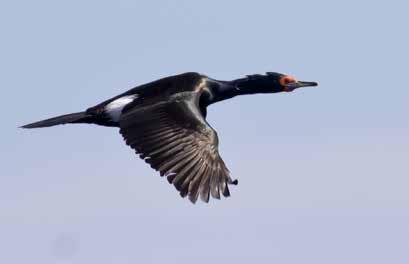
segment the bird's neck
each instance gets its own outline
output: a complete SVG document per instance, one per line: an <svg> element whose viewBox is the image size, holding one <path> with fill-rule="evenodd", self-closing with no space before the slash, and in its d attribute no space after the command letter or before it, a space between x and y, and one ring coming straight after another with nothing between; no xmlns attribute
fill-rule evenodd
<svg viewBox="0 0 409 264"><path fill-rule="evenodd" d="M209 80L209 88L212 95L209 104L232 98L233 97L240 95L255 94L260 92L253 88L255 88L253 83L247 78L235 79L237 80L227 81Z"/></svg>

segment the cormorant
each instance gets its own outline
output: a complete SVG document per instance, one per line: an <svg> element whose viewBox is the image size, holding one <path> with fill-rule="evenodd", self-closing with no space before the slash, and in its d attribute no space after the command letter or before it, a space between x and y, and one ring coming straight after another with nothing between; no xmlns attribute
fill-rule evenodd
<svg viewBox="0 0 409 264"><path fill-rule="evenodd" d="M238 183L229 176L229 172L218 151L218 137L216 131L206 122L206 110L209 105L239 95L262 93L290 92L300 87L317 86L317 82L301 82L290 76L269 71L265 75L257 74L230 81L216 80L195 72L189 72L160 79L137 87L103 102L84 111L60 116L22 126L22 128L35 128L46 127L63 124L86 123L112 127L118 127L127 145L134 149L137 154L154 169L160 172L160 176L166 176L169 183L173 184L183 198L187 196L194 204L199 196L204 202L208 202L210 195L215 198L220 199L220 193L227 198L230 194L228 185Z"/></svg>

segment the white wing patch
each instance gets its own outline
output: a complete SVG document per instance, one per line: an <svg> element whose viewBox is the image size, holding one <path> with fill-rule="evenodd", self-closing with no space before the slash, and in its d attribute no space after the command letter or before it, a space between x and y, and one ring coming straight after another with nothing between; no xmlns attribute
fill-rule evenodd
<svg viewBox="0 0 409 264"><path fill-rule="evenodd" d="M112 121L117 122L119 122L120 117L122 113L122 109L128 104L138 97L137 95L128 95L119 98L113 101L106 105L105 110L107 114L111 117Z"/></svg>

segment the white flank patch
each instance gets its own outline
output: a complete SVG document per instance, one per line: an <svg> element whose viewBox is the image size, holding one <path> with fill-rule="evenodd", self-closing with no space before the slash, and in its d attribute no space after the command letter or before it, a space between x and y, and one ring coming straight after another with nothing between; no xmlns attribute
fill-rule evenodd
<svg viewBox="0 0 409 264"><path fill-rule="evenodd" d="M106 105L105 109L106 113L108 113L112 120L116 122L119 122L120 116L122 112L122 110L126 105L130 103L136 98L137 98L137 95L127 95L129 96L124 96L117 99Z"/></svg>

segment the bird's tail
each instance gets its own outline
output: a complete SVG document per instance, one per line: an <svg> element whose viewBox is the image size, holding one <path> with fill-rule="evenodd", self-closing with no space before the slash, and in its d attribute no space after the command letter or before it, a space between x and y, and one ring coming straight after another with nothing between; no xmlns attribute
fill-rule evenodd
<svg viewBox="0 0 409 264"><path fill-rule="evenodd" d="M38 128L47 127L64 124L73 123L90 123L91 121L92 116L91 115L86 113L87 112L76 112L78 113L73 113L59 116L40 121L21 126L21 128Z"/></svg>

